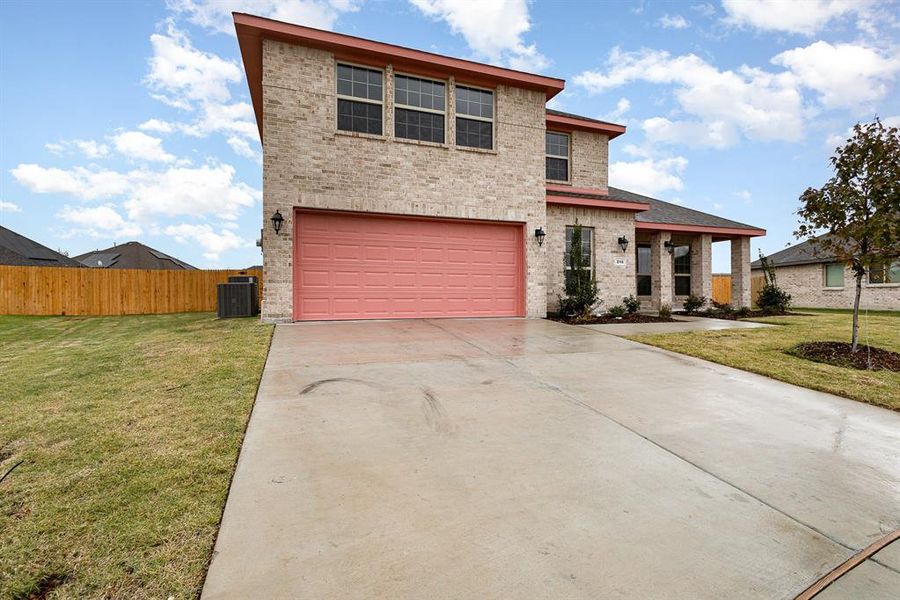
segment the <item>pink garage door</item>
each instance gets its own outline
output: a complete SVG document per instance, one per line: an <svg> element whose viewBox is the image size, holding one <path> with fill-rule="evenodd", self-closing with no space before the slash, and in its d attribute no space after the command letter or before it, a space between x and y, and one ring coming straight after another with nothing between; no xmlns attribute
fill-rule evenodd
<svg viewBox="0 0 900 600"><path fill-rule="evenodd" d="M298 211L295 216L294 259L294 319L299 320L318 320L451 317L521 316L524 312L523 281L523 225L475 221L410 218L353 213Z"/></svg>

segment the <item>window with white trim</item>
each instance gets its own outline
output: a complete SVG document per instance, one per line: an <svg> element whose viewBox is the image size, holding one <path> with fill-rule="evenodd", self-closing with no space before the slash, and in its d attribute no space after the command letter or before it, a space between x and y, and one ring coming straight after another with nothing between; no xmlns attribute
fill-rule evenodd
<svg viewBox="0 0 900 600"><path fill-rule="evenodd" d="M546 179L551 180L568 182L569 178L569 146L570 138L568 134L547 131L545 136L546 156Z"/></svg>
<svg viewBox="0 0 900 600"><path fill-rule="evenodd" d="M869 270L868 279L868 284L893 284L900 283L900 260L895 260L890 262L886 262L879 266L873 268Z"/></svg>
<svg viewBox="0 0 900 600"><path fill-rule="evenodd" d="M824 269L825 287L836 288L844 288L844 265L841 263L824 264Z"/></svg>
<svg viewBox="0 0 900 600"><path fill-rule="evenodd" d="M344 64L337 64L337 126L339 130L381 135L383 119L383 72L379 70Z"/></svg>
<svg viewBox="0 0 900 600"><path fill-rule="evenodd" d="M455 89L456 113L456 145L461 146L485 149L493 149L494 107L494 95L492 91L457 85Z"/></svg>
<svg viewBox="0 0 900 600"><path fill-rule="evenodd" d="M444 82L397 74L394 76L395 130L395 137L416 140L443 143L445 138L445 120L446 86Z"/></svg>

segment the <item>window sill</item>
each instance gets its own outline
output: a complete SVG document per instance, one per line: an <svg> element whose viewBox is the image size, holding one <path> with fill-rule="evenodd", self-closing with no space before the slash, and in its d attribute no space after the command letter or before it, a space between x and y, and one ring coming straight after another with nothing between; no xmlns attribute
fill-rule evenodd
<svg viewBox="0 0 900 600"><path fill-rule="evenodd" d="M900 283L867 283L864 287L871 288L896 288L900 287Z"/></svg>
<svg viewBox="0 0 900 600"><path fill-rule="evenodd" d="M562 185L568 186L572 186L572 182L571 181L561 180L545 179L545 184Z"/></svg>
<svg viewBox="0 0 900 600"><path fill-rule="evenodd" d="M392 138L394 142L420 146L433 147L438 148L449 149L449 145L445 143L441 143L428 141L397 137L396 136Z"/></svg>
<svg viewBox="0 0 900 600"><path fill-rule="evenodd" d="M478 154L484 154L497 155L498 151L495 149L491 149L481 148L466 146L456 145L455 149L462 151L475 153Z"/></svg>
<svg viewBox="0 0 900 600"><path fill-rule="evenodd" d="M335 130L335 136L342 136L347 137L368 139L380 141L387 141L388 138L384 135L366 133L341 130Z"/></svg>
<svg viewBox="0 0 900 600"><path fill-rule="evenodd" d="M825 286L827 287L821 287L822 291L833 291L835 292L844 291L845 287L829 287Z"/></svg>

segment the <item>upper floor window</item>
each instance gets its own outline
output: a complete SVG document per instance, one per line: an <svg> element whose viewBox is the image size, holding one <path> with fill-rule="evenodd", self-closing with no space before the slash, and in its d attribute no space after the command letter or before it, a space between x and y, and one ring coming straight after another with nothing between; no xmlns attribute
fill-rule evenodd
<svg viewBox="0 0 900 600"><path fill-rule="evenodd" d="M565 134L548 131L546 134L546 179L557 181L569 181L569 136Z"/></svg>
<svg viewBox="0 0 900 600"><path fill-rule="evenodd" d="M456 145L462 146L486 149L493 149L493 132L494 98L492 91L473 88L458 85L455 90L456 110Z"/></svg>
<svg viewBox="0 0 900 600"><path fill-rule="evenodd" d="M648 244L637 244L636 249L636 274L637 294L640 296L650 296L652 292L651 259L651 246Z"/></svg>
<svg viewBox="0 0 900 600"><path fill-rule="evenodd" d="M840 288L844 287L844 265L841 263L833 263L831 264L826 264L824 267L825 287L831 287Z"/></svg>
<svg viewBox="0 0 900 600"><path fill-rule="evenodd" d="M869 284L879 284L900 283L900 260L893 260L895 261L885 263L877 267L870 269L868 279Z"/></svg>
<svg viewBox="0 0 900 600"><path fill-rule="evenodd" d="M381 135L383 116L383 72L378 70L343 64L337 64L337 126L339 130Z"/></svg>
<svg viewBox="0 0 900 600"><path fill-rule="evenodd" d="M688 296L691 292L691 249L690 245L675 246L673 254L674 259L673 263L675 295L680 296Z"/></svg>
<svg viewBox="0 0 900 600"><path fill-rule="evenodd" d="M446 85L442 82L402 75L394 75L395 90L394 94L395 110L395 137L402 138L443 143L445 138L445 119Z"/></svg>

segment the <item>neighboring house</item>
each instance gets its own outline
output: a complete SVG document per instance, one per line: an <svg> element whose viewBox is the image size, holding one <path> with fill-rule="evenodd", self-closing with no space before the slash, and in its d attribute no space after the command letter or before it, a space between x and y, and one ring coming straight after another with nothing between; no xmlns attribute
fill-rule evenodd
<svg viewBox="0 0 900 600"><path fill-rule="evenodd" d="M750 237L764 235L763 230L608 187L608 142L626 132L623 126L548 109L544 104L563 89L565 81L237 13L233 16L264 151L263 204L264 320L279 320L492 316L544 317L564 290L567 244L576 221L586 228L583 239L605 308L620 303L623 296L640 293L647 308L676 303L688 292L711 296L711 243L721 240L731 241L734 298L739 305L750 305ZM279 233L268 221L277 212L284 219Z"/></svg>
<svg viewBox="0 0 900 600"><path fill-rule="evenodd" d="M0 225L0 265L27 266L76 267L82 267L81 263Z"/></svg>
<svg viewBox="0 0 900 600"><path fill-rule="evenodd" d="M855 275L849 264L836 261L832 253L821 248L817 241L822 238L807 240L766 257L775 268L777 284L792 296L792 303L798 307L821 308L852 308L855 295ZM900 258L868 273L864 276L860 303L861 307L871 309L900 310ZM764 276L759 260L752 262L752 276Z"/></svg>
<svg viewBox="0 0 900 600"><path fill-rule="evenodd" d="M94 268L172 270L196 270L196 268L178 259L135 241L117 245L106 249L89 252L75 257L83 265Z"/></svg>

